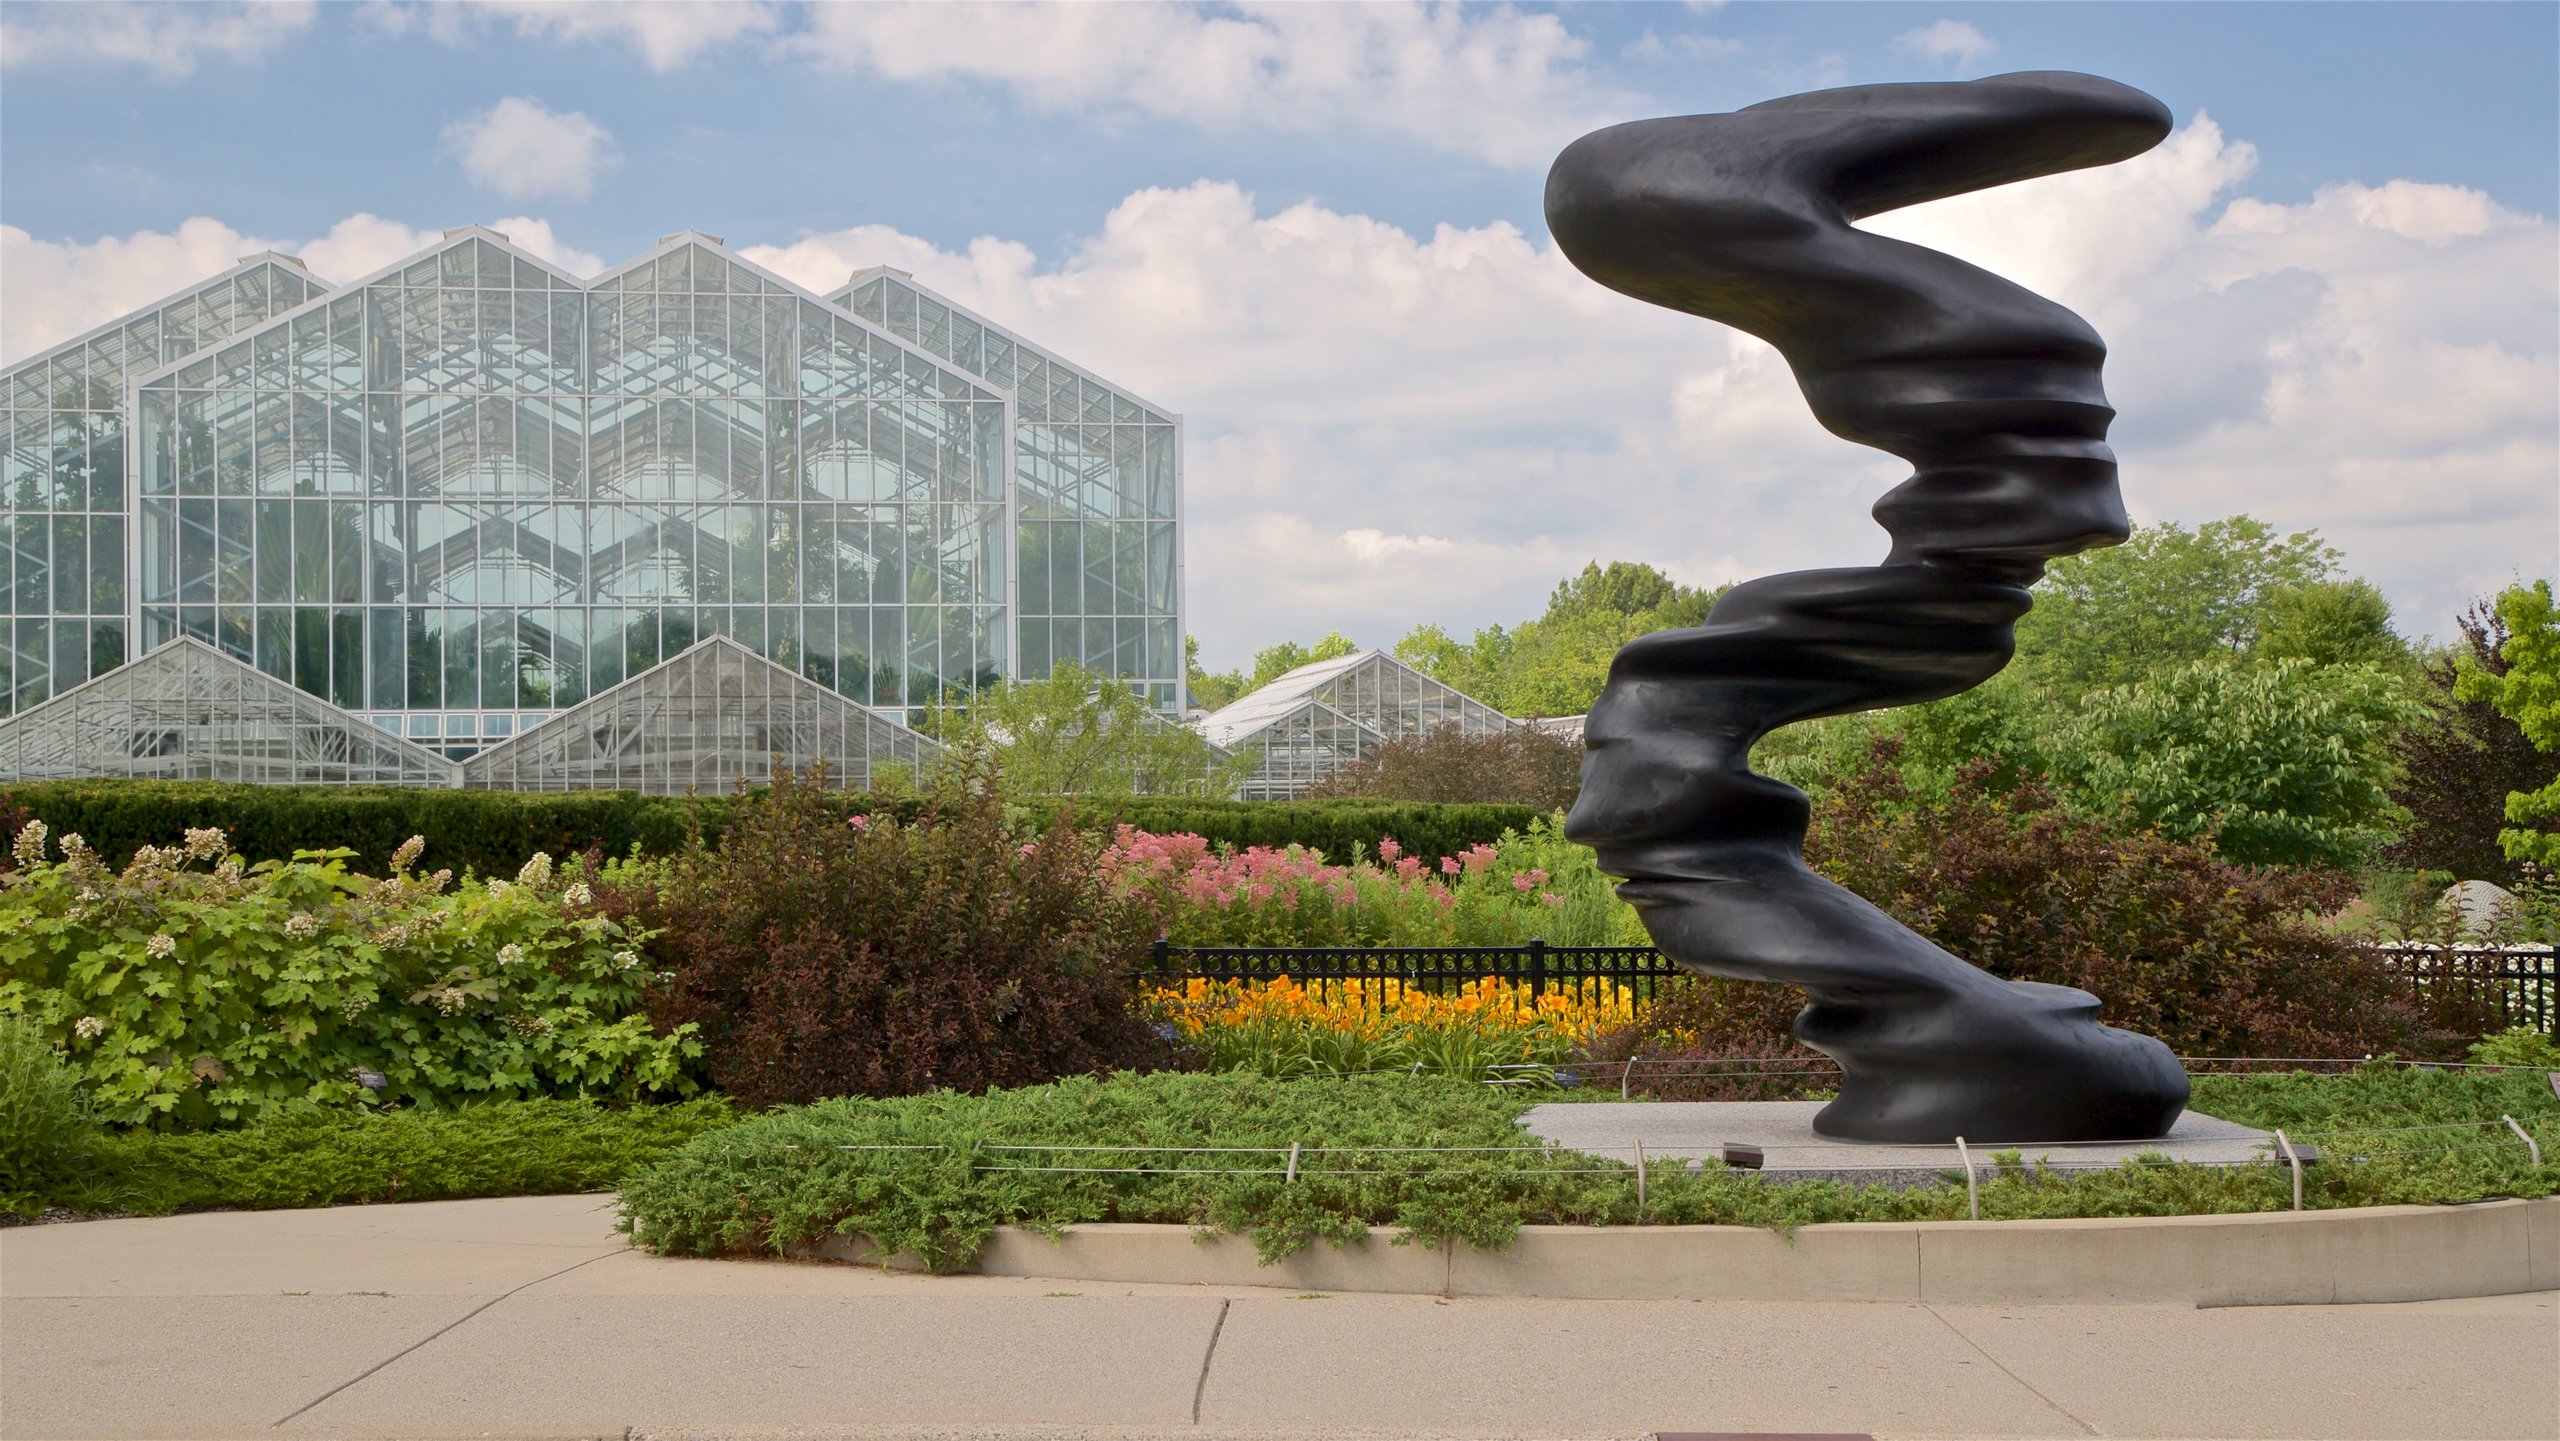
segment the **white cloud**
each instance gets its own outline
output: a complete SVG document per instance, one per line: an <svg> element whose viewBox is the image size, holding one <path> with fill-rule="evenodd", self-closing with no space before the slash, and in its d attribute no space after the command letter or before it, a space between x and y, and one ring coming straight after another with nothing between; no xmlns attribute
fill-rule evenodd
<svg viewBox="0 0 2560 1441"><path fill-rule="evenodd" d="M211 218L195 216L168 233L148 231L86 243L41 241L15 226L0 225L0 364L10 363L182 290L231 267L242 256L266 249L300 257L315 277L333 286L361 278L438 243L441 230L417 228L365 212L340 220L320 236L304 240L260 238ZM599 257L561 243L548 220L519 216L492 221L489 225L524 250L576 274L590 275L604 268Z"/></svg>
<svg viewBox="0 0 2560 1441"><path fill-rule="evenodd" d="M1720 59L1741 53L1747 47L1738 39L1697 32L1681 32L1663 35L1648 27L1639 38L1623 47L1622 54L1629 58L1650 61Z"/></svg>
<svg viewBox="0 0 2560 1441"><path fill-rule="evenodd" d="M1582 64L1587 47L1555 15L1413 3L1306 5L1251 0L1239 6L879 3L811 6L804 30L785 39L787 49L832 66L902 81L967 80L1000 83L1044 110L1147 114L1208 126L1259 125L1293 132L1356 126L1387 130L1506 166L1544 166L1560 145L1594 126L1625 118L1633 99L1607 90Z"/></svg>
<svg viewBox="0 0 2560 1441"><path fill-rule="evenodd" d="M1866 512L1905 468L1819 430L1776 354L1739 334L1616 296L1581 277L1545 242L1501 224L1418 233L1311 203L1266 209L1236 185L1205 182L1131 194L1078 246L1047 254L996 236L948 250L880 225L746 248L747 256L821 292L883 262L1188 417L1186 566L1193 627L1219 668L1274 640L1339 630L1380 645L1429 620L1459 631L1534 614L1557 578L1590 558L1652 561L1692 584L1879 559L1887 543ZM1914 208L1870 225L2010 274L2086 314L2107 339L2125 496L2139 519L2195 522L2246 510L2287 529L2318 528L2392 596L2410 630L2445 633L2455 609L2515 574L2552 574L2560 525L2560 231L2468 189L2409 181L2331 188L2295 205L2247 198L2252 153L2202 117L2138 161ZM0 352L18 356L217 270L262 242L201 219L174 231L59 246L0 229ZM322 274L347 280L433 237L363 215L302 247ZM495 225L575 271L598 267L522 216Z"/></svg>
<svg viewBox="0 0 2560 1441"><path fill-rule="evenodd" d="M724 0L723 4L694 0L439 0L435 3L398 4L388 0L372 0L360 12L368 23L394 37L418 32L444 44L462 44L492 26L505 24L520 36L564 42L622 44L636 51L654 71L665 73L679 68L698 55L724 45L773 32L781 22L778 8L761 0Z"/></svg>
<svg viewBox="0 0 2560 1441"><path fill-rule="evenodd" d="M97 62L140 65L166 78L186 77L205 58L250 61L310 26L318 9L314 0L255 0L249 3L121 3L117 0L92 0L81 4L12 5L0 21L0 67L42 63Z"/></svg>
<svg viewBox="0 0 2560 1441"><path fill-rule="evenodd" d="M1931 25L1904 32L1891 42L1896 50L1928 60L1950 62L1963 67L1971 67L1996 48L1996 43L1970 23L1941 18Z"/></svg>
<svg viewBox="0 0 2560 1441"><path fill-rule="evenodd" d="M575 248L559 240L550 221L517 215L489 222L489 228L503 235L515 246L580 278L591 278L605 270L606 262L600 255Z"/></svg>
<svg viewBox="0 0 2560 1441"><path fill-rule="evenodd" d="M1225 665L1274 639L1335 628L1380 643L1427 619L1460 628L1533 614L1557 576L1588 558L1648 559L1695 583L1878 558L1885 540L1865 512L1907 468L1816 428L1782 361L1759 342L1601 291L1544 245L1501 225L1419 234L1308 204L1266 213L1235 186L1208 183L1131 195L1082 246L1052 258L992 237L952 252L877 226L750 252L801 282L832 289L854 268L885 262L1190 417L1187 565L1194 622L1209 660ZM2411 182L2335 188L2296 206L2241 198L2255 155L2202 117L2142 159L1881 216L1868 227L1960 254L2080 309L2107 337L2125 496L2139 519L2193 522L2247 510L2289 529L2318 528L2393 597L2411 631L2444 633L2460 604L2514 572L2551 573L2560 521L2560 310L2551 263L2560 232L2469 190Z"/></svg>
<svg viewBox="0 0 2560 1441"><path fill-rule="evenodd" d="M619 163L608 131L581 112L553 112L535 100L511 96L446 128L444 139L473 183L512 200L562 198L583 200L591 196L598 173Z"/></svg>

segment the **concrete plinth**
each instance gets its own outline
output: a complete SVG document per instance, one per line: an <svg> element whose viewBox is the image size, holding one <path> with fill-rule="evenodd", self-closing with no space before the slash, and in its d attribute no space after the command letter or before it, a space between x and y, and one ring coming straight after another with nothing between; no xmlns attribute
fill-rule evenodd
<svg viewBox="0 0 2560 1441"><path fill-rule="evenodd" d="M1522 1121L1532 1134L1597 1157L1631 1162L1639 1142L1647 1159L1718 1160L1729 1143L1761 1147L1765 1159L1761 1174L1771 1179L1816 1179L1908 1185L1936 1183L1951 1172L1960 1176L1964 1165L1956 1146L1879 1144L1830 1139L1816 1135L1811 1123L1825 1102L1624 1102L1548 1103L1529 1109ZM2186 1111L2166 1136L2149 1141L1970 1146L1977 1169L1991 1167L1994 1153L2016 1151L2023 1162L2059 1170L2108 1169L2140 1155L2158 1155L2193 1164L2240 1165L2267 1161L2275 1152L2272 1133Z"/></svg>

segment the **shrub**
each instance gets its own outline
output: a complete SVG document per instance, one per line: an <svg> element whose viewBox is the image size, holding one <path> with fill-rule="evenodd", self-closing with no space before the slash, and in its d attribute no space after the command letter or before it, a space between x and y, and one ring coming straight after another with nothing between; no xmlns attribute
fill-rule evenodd
<svg viewBox="0 0 2560 1441"><path fill-rule="evenodd" d="M1903 785L1890 739L1879 742L1863 768L1828 791L1816 804L1806 852L1817 868L1949 951L2002 977L2074 985L2100 997L2107 1023L2157 1036L2185 1055L2349 1056L2376 1053L2447 1055L2486 1028L2482 1017L2447 1000L2448 1014L2421 1015L2403 982L2377 959L2306 919L2335 911L2353 894L2348 878L2331 872L2234 866L2219 859L2209 844L2125 829L2067 811L2037 782L1995 792L1986 785L1988 761L1963 773L1942 799L1915 799Z"/></svg>
<svg viewBox="0 0 2560 1441"><path fill-rule="evenodd" d="M700 1026L710 1079L745 1104L1023 1084L1161 1059L1166 1047L1135 1008L1132 975L1154 936L1148 912L1104 884L1092 843L1062 820L1037 833L1013 824L984 763L969 760L940 774L912 818L837 814L817 778L783 777L773 789L738 800L717 850L698 841L641 883L607 888L608 898L663 931L652 944L673 979L650 1003L663 1023Z"/></svg>
<svg viewBox="0 0 2560 1441"><path fill-rule="evenodd" d="M2551 1035L2531 1027L2517 1026L2486 1037L2469 1047L2468 1054L2474 1064L2560 1071L2560 1044Z"/></svg>
<svg viewBox="0 0 2560 1441"><path fill-rule="evenodd" d="M0 1213L27 1215L42 1210L49 1197L86 1170L99 1133L75 1071L32 1024L15 1016L0 1016Z"/></svg>
<svg viewBox="0 0 2560 1441"><path fill-rule="evenodd" d="M1520 804L1556 811L1569 807L1579 792L1582 751L1580 741L1525 725L1483 735L1470 735L1453 723L1416 735L1387 740L1362 759L1328 774L1306 793L1310 799L1389 798L1415 801Z"/></svg>
<svg viewBox="0 0 2560 1441"><path fill-rule="evenodd" d="M547 1099L477 1103L455 1108L355 1111L290 1106L244 1128L200 1133L130 1132L105 1139L95 1172L62 1189L57 1199L74 1209L156 1215L212 1207L261 1209L591 1192L609 1189L631 1172L734 1118L725 1099L706 1099L611 1109L586 1101Z"/></svg>
<svg viewBox="0 0 2560 1441"><path fill-rule="evenodd" d="M1829 1058L1795 1041L1790 1028L1806 997L1795 987L1708 977L1682 977L1662 985L1632 1021L1594 1036L1586 1049L1587 1076L1597 1086L1616 1078L1628 1094L1668 1101L1792 1100L1835 1087L1839 1071Z"/></svg>
<svg viewBox="0 0 2560 1441"><path fill-rule="evenodd" d="M656 1034L636 1007L651 974L640 967L636 936L594 906L584 880L538 856L513 881L451 883L450 873L416 874L414 840L379 880L349 871L344 852L302 852L294 862L245 864L216 829L190 831L183 847L142 847L119 874L72 834L53 861L40 821L16 836L17 871L0 878L0 1014L22 1013L71 1058L108 1122L198 1125L238 1122L291 1103L417 1102L565 1094L625 1097L690 1088L682 1067L693 1046L683 1033Z"/></svg>
<svg viewBox="0 0 2560 1441"><path fill-rule="evenodd" d="M1525 829L1432 861L1406 852L1391 835L1377 838L1374 856L1357 846L1341 864L1303 847L1220 849L1198 834L1160 835L1123 826L1099 862L1115 888L1145 903L1160 933L1180 946L1362 946L1513 945L1537 938L1559 945L1645 944L1631 908L1618 901L1587 849L1562 840L1560 819L1542 814Z"/></svg>
<svg viewBox="0 0 2560 1441"><path fill-rule="evenodd" d="M137 849L198 828L220 827L248 860L290 860L298 850L345 848L354 869L378 874L412 834L432 837L440 863L460 874L510 876L535 852L673 855L695 831L716 843L734 803L730 797L676 798L625 792L519 793L456 790L100 780L96 781L0 783L0 836L13 835L26 819L44 819L55 833L81 833L107 864L121 868ZM1106 834L1121 822L1159 833L1190 832L1232 847L1301 845L1339 859L1390 835L1409 853L1436 860L1527 826L1543 812L1533 806L1449 805L1372 800L1249 802L1152 797L1070 800L1016 795L1016 802L1042 826L1066 812L1080 826ZM912 815L913 797L831 792L825 802L844 816L887 811Z"/></svg>
<svg viewBox="0 0 2560 1441"><path fill-rule="evenodd" d="M1648 1201L1640 1207L1631 1166L1543 1144L1518 1128L1519 1113L1554 1094L1405 1074L1285 1080L1239 1073L1157 1073L962 1096L944 1093L885 1101L841 1100L755 1116L692 1143L622 1181L621 1207L639 1242L661 1252L750 1252L856 1234L943 1271L967 1264L997 1224L1046 1229L1095 1222L1161 1222L1250 1235L1266 1262L1322 1241L1356 1244L1374 1223L1402 1224L1413 1243L1502 1248L1523 1224L1738 1224L1782 1228L1831 1221L1964 1219L1968 1188L1765 1181L1756 1173L1658 1158L1646 1167ZM2429 1071L2379 1065L2346 1076L2281 1074L2198 1078L2197 1105L2211 1113L2316 1142L2344 1163L2309 1168L2302 1200L2317 1208L2541 1196L2560 1188L2560 1158L2534 1165L2522 1143L2479 1144L2513 1113L2559 1158L2560 1114L2534 1073ZM1978 1187L1986 1219L2279 1211L2292 1204L2290 1176L2282 1165L2219 1167L2140 1163L2073 1175L2003 1165ZM1098 1167L1056 1147L1256 1147L1262 1154L1154 1152ZM1283 1174L1291 1145L1300 1147L1296 1178Z"/></svg>
<svg viewBox="0 0 2560 1441"><path fill-rule="evenodd" d="M232 783L93 780L0 784L0 817L12 811L47 822L55 834L80 833L108 865L120 868L144 845L157 845L193 829L221 827L233 848L249 860L289 860L301 850L345 849L352 868L379 875L409 836L431 837L439 863L461 874L509 877L537 851L565 857L594 849L613 855L627 854L635 845L658 854L682 845L691 811L687 800L622 792L527 793L394 787L270 786Z"/></svg>

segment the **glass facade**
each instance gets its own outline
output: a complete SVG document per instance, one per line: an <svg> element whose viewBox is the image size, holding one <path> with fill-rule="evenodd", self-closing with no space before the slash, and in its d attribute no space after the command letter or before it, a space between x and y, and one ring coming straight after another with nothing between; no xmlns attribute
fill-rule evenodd
<svg viewBox="0 0 2560 1441"><path fill-rule="evenodd" d="M1016 396L1013 474L1019 509L1020 641L1025 674L1044 674L1063 661L1128 681L1164 712L1178 711L1183 677L1179 524L1179 422L1169 413L918 287L905 274L883 268L862 273L833 298L843 307Z"/></svg>
<svg viewBox="0 0 2560 1441"><path fill-rule="evenodd" d="M135 378L310 300L324 288L289 258L261 253L202 284L0 371L0 439L0 628L0 716L6 716L123 663L132 652L128 579L129 506L127 492L128 387Z"/></svg>
<svg viewBox="0 0 2560 1441"><path fill-rule="evenodd" d="M707 236L683 235L593 281L568 276L484 230L468 229L401 265L333 290L281 257L257 257L199 289L10 369L4 578L10 641L0 717L168 641L189 637L454 761L499 744L715 636L885 716L1071 658L1139 684L1167 712L1180 705L1177 422L973 319L909 284L871 289L871 320L756 269Z"/></svg>
<svg viewBox="0 0 2560 1441"><path fill-rule="evenodd" d="M1454 725L1467 734L1490 734L1519 724L1496 710L1429 677L1382 652L1372 650L1308 664L1286 673L1200 721L1200 729L1214 744L1231 752L1255 754L1258 762L1241 787L1238 797L1250 800L1294 800L1331 771L1367 757L1382 742Z"/></svg>

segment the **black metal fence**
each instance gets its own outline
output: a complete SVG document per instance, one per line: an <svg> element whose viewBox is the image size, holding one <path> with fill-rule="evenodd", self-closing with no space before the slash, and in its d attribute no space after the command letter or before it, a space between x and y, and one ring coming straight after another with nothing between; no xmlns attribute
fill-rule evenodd
<svg viewBox="0 0 2560 1441"><path fill-rule="evenodd" d="M2451 946L2404 943L2375 945L2369 949L2402 976L2435 1008L2494 1016L2504 1027L2528 1027L2560 1038L2560 946Z"/></svg>
<svg viewBox="0 0 2560 1441"><path fill-rule="evenodd" d="M1188 979L1265 982L1286 977L1298 982L1400 980L1409 986L1443 990L1492 977L1543 993L1554 987L1585 981L1608 981L1627 987L1640 999L1649 999L1659 983L1686 973L1653 947L1565 947L1534 941L1511 947L1399 947L1375 948L1269 947L1179 947L1156 942L1149 981L1172 985Z"/></svg>
<svg viewBox="0 0 2560 1441"><path fill-rule="evenodd" d="M1584 981L1613 981L1647 1000L1662 982L1685 972L1652 947L1568 947L1537 941L1506 947L1323 948L1319 947L1181 947L1158 941L1145 980L1161 986L1189 980L1268 982L1285 976L1299 982L1397 979L1409 986L1440 990L1491 977L1540 991ZM2370 949L2431 1002L2453 1001L2464 1009L2501 1018L2504 1026L2529 1026L2560 1038L2560 948L2378 945Z"/></svg>

